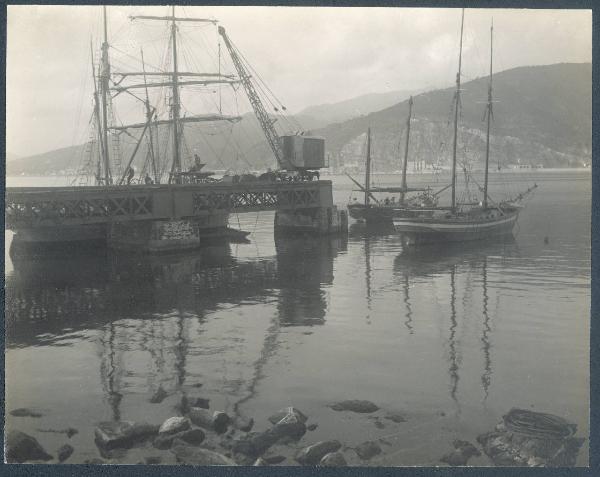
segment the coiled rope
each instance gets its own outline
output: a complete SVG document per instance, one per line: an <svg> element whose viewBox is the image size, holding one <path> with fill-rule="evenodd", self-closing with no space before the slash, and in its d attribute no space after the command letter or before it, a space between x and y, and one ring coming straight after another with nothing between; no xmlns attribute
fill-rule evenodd
<svg viewBox="0 0 600 477"><path fill-rule="evenodd" d="M533 411L513 408L503 417L505 425L508 430L530 437L542 439L562 439L572 436L576 431L577 426L570 423L561 417L546 413L535 412Z"/></svg>

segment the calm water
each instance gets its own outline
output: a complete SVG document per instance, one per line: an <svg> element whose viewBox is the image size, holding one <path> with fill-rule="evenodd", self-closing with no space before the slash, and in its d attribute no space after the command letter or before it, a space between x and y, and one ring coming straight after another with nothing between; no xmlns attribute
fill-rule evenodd
<svg viewBox="0 0 600 477"><path fill-rule="evenodd" d="M383 454L369 461L373 465L436 465L456 437L471 440L489 429L513 406L557 413L577 423L580 437L589 434L589 347L591 175L587 172L545 172L535 175L512 174L512 188L519 190L535 181L541 186L520 217L512 242L444 249L404 250L398 235L368 236L360 225L352 225L348 239L318 239L273 240L273 213L231 215L230 224L251 232L251 243L212 247L184 255L142 256L102 253L96 256L53 257L6 262L6 408L31 407L44 412L40 419L7 416L7 425L32 434L52 453L66 441L76 447L70 463L99 456L92 439L95 422L114 419L160 421L175 414L173 407L186 392L210 398L212 408L254 416L257 430L267 428L266 416L291 403L320 425L302 439L305 444L333 437L350 446L384 436ZM367 415L334 412L326 406L339 399L369 399L386 411L403 412L408 420L402 424L384 420L382 429ZM350 181L336 177L335 203L345 204L351 192ZM147 402L160 384L170 395L160 405ZM38 429L63 429L70 426L80 431L71 438ZM578 465L588 465L587 443L579 455ZM433 182L433 177L410 178L412 183ZM134 449L122 461L138 462ZM470 463L488 465L483 456ZM7 248L13 234L6 232Z"/></svg>

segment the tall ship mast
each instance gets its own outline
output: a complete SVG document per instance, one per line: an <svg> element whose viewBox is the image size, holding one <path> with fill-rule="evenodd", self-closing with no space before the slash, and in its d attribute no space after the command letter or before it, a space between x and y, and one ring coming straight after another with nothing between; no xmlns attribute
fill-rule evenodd
<svg viewBox="0 0 600 477"><path fill-rule="evenodd" d="M97 158L86 161L84 174L89 175L93 172L96 186L114 186L145 184L186 184L218 181L205 168L204 157L184 150L186 125L196 123L238 123L242 118L238 110L228 114L223 112L221 86L231 86L230 92L234 95L239 91L245 93L275 159L277 171L268 178L283 180L311 180L318 177L318 169L324 166L324 140L305 135L297 121L285 115L285 105L275 106L272 98L265 98L265 91L272 93L261 78L252 74L253 69L230 39L223 26L218 26L218 38L224 42L236 75L223 72L223 60L220 40L218 46L218 61L213 72L202 72L188 67L200 64L191 54L201 51L180 42L180 26L217 26L217 19L177 16L175 5L171 6L169 14L163 16L149 15L134 15L129 17L133 23L145 22L166 24L169 33L167 54L162 61L169 60L162 66L150 66L140 48L140 59L134 58L140 66L133 68L113 67L109 59L110 48L107 6L102 11L103 35L99 67L94 66L92 49L92 61L94 84L94 106L93 121L96 131L92 136L90 150ZM195 93L218 86L217 111L203 114L194 114L184 105L182 93L188 88ZM113 101L118 95L143 105L145 121L118 124L113 111ZM121 166L119 138L129 136L127 155ZM278 119L284 122L289 132L294 127L294 133L278 132L274 124ZM146 149L146 162L140 167L138 153ZM168 110L161 110L161 98L169 99ZM267 111L266 102L274 106L276 119ZM187 97L198 102L199 94ZM306 150L317 152L311 156L306 154ZM208 148L215 154L214 146ZM150 94L158 89L158 94Z"/></svg>
<svg viewBox="0 0 600 477"><path fill-rule="evenodd" d="M421 212L414 210L415 214L396 215L393 222L396 230L404 234L409 244L415 244L437 242L460 242L473 240L492 239L510 235L522 208L521 201L538 186L531 187L514 198L496 202L491 199L488 192L489 176L490 134L492 114L493 42L493 23L490 29L490 68L488 86L488 95L486 107L487 124L484 181L484 185L480 189L484 196L480 203L460 203L457 199L457 185L456 180L457 152L461 98L462 51L464 24L464 8L461 15L460 41L456 90L454 97L454 136L452 154L451 199L449 207L440 206Z"/></svg>

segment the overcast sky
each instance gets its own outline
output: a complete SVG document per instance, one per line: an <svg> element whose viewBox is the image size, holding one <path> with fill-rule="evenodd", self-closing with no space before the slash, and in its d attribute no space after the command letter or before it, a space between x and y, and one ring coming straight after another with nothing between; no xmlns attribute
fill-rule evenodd
<svg viewBox="0 0 600 477"><path fill-rule="evenodd" d="M213 17L219 20L246 58L290 111L298 111L310 105L335 102L368 93L447 86L453 83L457 65L460 19L460 9L253 7L187 7L176 10L180 16ZM7 57L7 152L25 156L87 141L86 126L91 113L91 94L90 37L97 46L101 28L101 6L8 6ZM489 60L489 27L492 16L494 23L494 62L496 71L524 65L551 64L561 62L590 62L592 53L591 10L497 10L466 10L463 65L464 81L486 74ZM136 66L124 53L137 57L141 45L149 65L158 64L169 32L162 22L139 22L132 25L127 16L134 14L165 15L167 7L126 7L110 6L109 11L109 41L115 48L111 53L114 69ZM181 55L199 54L205 45L216 52L217 36L214 26L181 27L183 49ZM210 68L202 59L195 64Z"/></svg>

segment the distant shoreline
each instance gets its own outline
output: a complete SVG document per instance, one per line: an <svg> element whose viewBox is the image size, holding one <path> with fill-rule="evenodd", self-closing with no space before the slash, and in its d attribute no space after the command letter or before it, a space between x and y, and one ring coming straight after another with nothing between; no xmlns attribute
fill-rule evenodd
<svg viewBox="0 0 600 477"><path fill-rule="evenodd" d="M564 168L516 169L503 169L499 172L506 173L524 174L533 172L538 173L571 172L582 172L587 171L591 172L592 168L591 167L583 168L585 167L571 168ZM80 177L77 175L69 175L71 174L61 175L54 174L46 175L41 174L37 175L21 174L13 175L7 174L5 178L21 178L25 177L40 178L73 178ZM398 172L372 172L371 175L388 175L399 176L402 174ZM435 171L430 170L424 171L410 171L406 173L410 175L430 174ZM331 173L321 172L321 176L345 176L345 173ZM442 170L438 173L449 173L449 170ZM473 173L483 172L483 170L474 170Z"/></svg>

